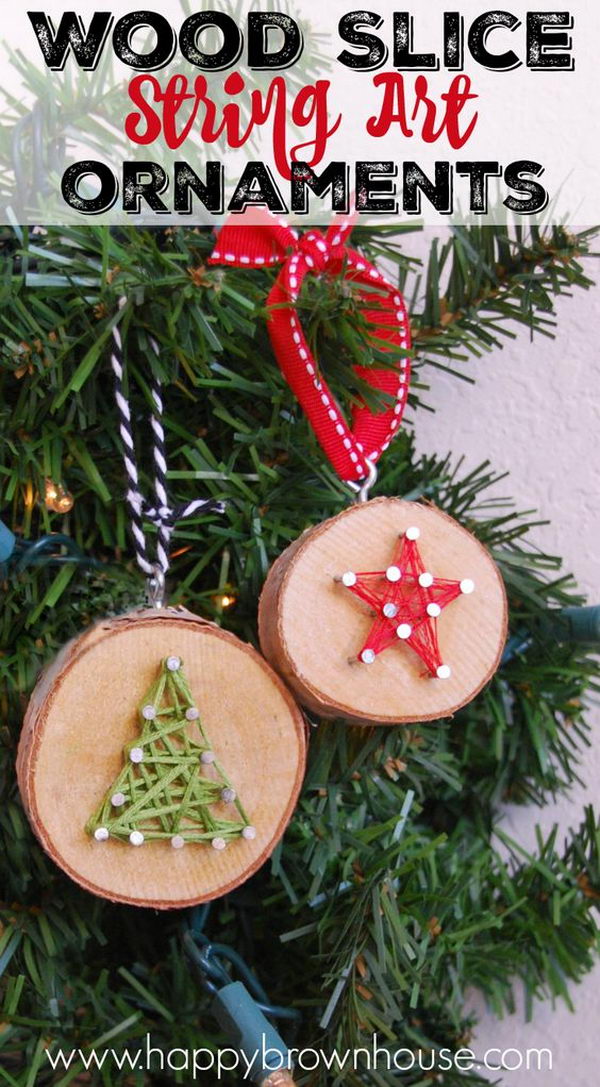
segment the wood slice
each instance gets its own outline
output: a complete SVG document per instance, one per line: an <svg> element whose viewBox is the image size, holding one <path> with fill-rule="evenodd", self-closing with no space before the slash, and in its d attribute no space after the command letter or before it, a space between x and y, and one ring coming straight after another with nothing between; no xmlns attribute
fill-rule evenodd
<svg viewBox="0 0 600 1087"><path fill-rule="evenodd" d="M219 897L247 880L272 853L293 812L303 777L306 749L306 727L302 714L281 681L252 647L181 608L139 611L99 623L67 645L38 681L28 709L18 752L17 771L22 798L34 830L52 859L85 889L114 901L158 908L182 908ZM138 848L121 841L94 841L84 827L123 766L123 748L139 734L138 713L140 701L156 677L161 660L172 654L179 656L218 761L224 766L257 833L255 840L236 839L220 852L205 844L190 842L176 851L165 841L148 841Z"/></svg>
<svg viewBox="0 0 600 1087"><path fill-rule="evenodd" d="M473 535L435 507L386 497L350 507L335 517L307 531L282 554L268 573L259 606L259 638L264 655L309 710L328 718L343 718L352 723L398 724L450 716L479 692L497 668L506 638L507 608L503 580L488 553ZM412 525L420 528L419 547L427 568L438 578L457 580L472 579L476 590L451 602L438 621L438 637L444 660L452 667L451 677L443 680L424 675L424 663L407 644L391 645L369 666L355 661L374 618L366 606L334 579L347 571L378 571L387 569L399 537Z"/></svg>

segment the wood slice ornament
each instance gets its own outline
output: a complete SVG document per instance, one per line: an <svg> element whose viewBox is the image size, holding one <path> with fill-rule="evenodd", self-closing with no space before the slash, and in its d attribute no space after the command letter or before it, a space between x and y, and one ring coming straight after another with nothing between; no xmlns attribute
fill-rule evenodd
<svg viewBox="0 0 600 1087"><path fill-rule="evenodd" d="M411 326L402 294L363 255L347 246L351 224L334 225L323 234L312 229L301 236L272 219L264 226L224 225L210 262L240 267L283 265L269 296L268 328L277 363L303 408L325 454L341 479L359 495L358 505L308 531L285 551L270 570L260 601L259 632L262 651L304 705L321 716L346 718L349 722L392 724L449 716L478 693L497 666L506 636L506 603L502 581L492 561L474 537L438 510L392 498L365 501L377 474L376 465L398 431L407 399L410 375ZM371 328L371 342L390 357L387 368L354 365L355 374L386 396L387 402L378 412L360 401L355 405L350 426L328 386L301 327L297 304L303 281L309 275L342 276L356 292Z"/></svg>
<svg viewBox="0 0 600 1087"><path fill-rule="evenodd" d="M437 508L395 498L379 498L350 507L336 517L308 530L277 559L265 582L259 609L259 632L262 651L305 707L322 716L360 724L376 722L393 725L450 716L479 692L497 668L506 637L507 611L503 581L489 554L474 536Z"/></svg>
<svg viewBox="0 0 600 1087"><path fill-rule="evenodd" d="M227 632L181 608L149 609L102 621L65 647L39 680L29 706L20 743L17 766L21 795L35 833L53 860L83 888L113 901L162 909L183 907L214 899L241 884L268 858L284 831L294 809L304 772L306 739L303 715L282 683L256 651Z"/></svg>

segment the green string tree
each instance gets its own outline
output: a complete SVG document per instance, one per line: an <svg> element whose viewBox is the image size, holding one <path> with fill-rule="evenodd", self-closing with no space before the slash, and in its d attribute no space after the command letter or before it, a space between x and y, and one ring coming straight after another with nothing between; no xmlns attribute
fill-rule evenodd
<svg viewBox="0 0 600 1087"><path fill-rule="evenodd" d="M226 848L228 842L240 836L251 841L255 833L234 788L218 762L205 733L179 657L171 656L163 660L158 678L145 695L139 712L141 727L140 735L125 750L123 768L85 829L99 842L112 838L138 846L150 840L168 840L173 848L180 849L188 842L209 844L218 851ZM221 805L236 807L238 819L224 818L212 809ZM196 740L189 734L192 726L200 736Z"/></svg>

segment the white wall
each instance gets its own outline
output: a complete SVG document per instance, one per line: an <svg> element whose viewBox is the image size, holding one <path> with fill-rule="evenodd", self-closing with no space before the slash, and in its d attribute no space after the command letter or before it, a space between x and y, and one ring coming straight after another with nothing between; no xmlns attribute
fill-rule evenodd
<svg viewBox="0 0 600 1087"><path fill-rule="evenodd" d="M521 509L537 508L551 523L536 530L535 539L547 551L564 556L566 569L573 572L593 603L600 603L600 581L597 549L600 541L600 477L598 443L600 416L600 287L559 300L557 307L558 327L555 341L522 333L514 343L470 366L477 385L471 386L431 369L427 375L432 387L428 398L437 411L434 417L419 411L416 425L418 451L464 453L471 467L488 457L496 470L508 470L511 476L498 487L499 493L512 495ZM524 1048L548 1046L555 1052L553 1073L524 1071L503 1074L505 1087L595 1087L599 1083L597 1040L600 1023L600 965L582 984L571 989L577 1013L573 1016L565 1006L538 1005L533 1022L526 1025L522 1014L497 1022L476 1002L481 1018L475 1045L479 1054L489 1046ZM600 809L600 737L597 733L581 770L587 786L543 810L514 808L505 811L505 828L526 846L532 845L536 821L547 831L557 821L563 830L578 824L584 803L595 802ZM597 708L588 715L593 725L600 726L600 713ZM589 261L588 274L600 277L600 267ZM418 240L425 252L430 237ZM406 249L415 249L409 238Z"/></svg>

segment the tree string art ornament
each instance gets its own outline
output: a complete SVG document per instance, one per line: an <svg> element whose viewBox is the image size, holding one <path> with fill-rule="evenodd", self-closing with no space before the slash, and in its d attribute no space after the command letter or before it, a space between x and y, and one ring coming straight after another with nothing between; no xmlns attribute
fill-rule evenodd
<svg viewBox="0 0 600 1087"><path fill-rule="evenodd" d="M222 510L220 503L199 499L174 507L169 504L161 386L155 379L151 391L153 406L151 426L155 472L153 502L146 502L140 490L129 403L125 394L123 348L117 324L111 358L128 486L126 497L137 561L148 582L148 606L99 622L63 648L39 679L27 710L17 758L18 785L34 831L53 860L83 888L114 901L157 908L180 908L220 897L250 877L274 850L292 814L303 778L306 742L304 718L288 690L260 654L231 634L180 606L166 606L165 592L171 536L179 519ZM156 528L154 557L145 527L149 521Z"/></svg>
<svg viewBox="0 0 600 1087"><path fill-rule="evenodd" d="M182 662L179 657L171 656L162 662L159 677L146 694L139 711L141 732L134 742L125 748L123 769L108 790L102 802L86 828L96 841L107 841L110 837L138 846L150 840L168 841L174 849L181 849L189 842L209 843L215 849L222 850L237 837L254 840L256 833L231 782L218 762L201 722L200 715L184 675ZM234 809L234 815L223 816L220 812L223 806Z"/></svg>
<svg viewBox="0 0 600 1087"><path fill-rule="evenodd" d="M283 552L267 576L259 606L259 634L262 651L304 706L324 717L340 717L351 723L394 724L449 716L478 693L497 668L506 636L506 602L502 580L491 558L474 536L432 505L408 502L394 496L367 500L377 476L377 464L400 427L410 380L410 323L402 295L363 255L348 246L350 225L332 226L323 234L313 229L300 236L279 221L270 220L267 226L226 225L221 229L211 261L241 267L283 266L269 295L268 329L277 362L305 412L329 461L356 497L357 502L336 517L309 529ZM378 349L390 355L387 368L354 366L355 373L375 389L387 394L389 404L378 412L359 401L348 423L306 341L296 306L303 281L310 274L342 277L354 286Z"/></svg>

